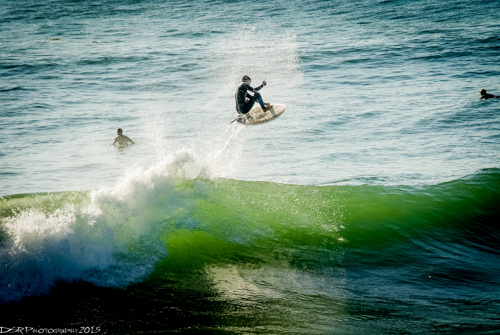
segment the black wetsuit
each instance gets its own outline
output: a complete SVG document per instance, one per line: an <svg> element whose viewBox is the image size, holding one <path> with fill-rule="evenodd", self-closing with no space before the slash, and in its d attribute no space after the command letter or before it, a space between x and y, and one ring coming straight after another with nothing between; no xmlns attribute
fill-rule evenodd
<svg viewBox="0 0 500 335"><path fill-rule="evenodd" d="M481 95L481 99L484 100L494 98L500 98L500 96L496 96L488 93L483 94Z"/></svg>
<svg viewBox="0 0 500 335"><path fill-rule="evenodd" d="M244 114L248 113L253 106L255 101L259 101L259 104L262 100L261 95L257 92L265 85L261 85L256 88L252 88L247 82L243 82L238 88L235 94L236 105L236 109L239 114ZM254 95L249 94L248 91L254 92Z"/></svg>

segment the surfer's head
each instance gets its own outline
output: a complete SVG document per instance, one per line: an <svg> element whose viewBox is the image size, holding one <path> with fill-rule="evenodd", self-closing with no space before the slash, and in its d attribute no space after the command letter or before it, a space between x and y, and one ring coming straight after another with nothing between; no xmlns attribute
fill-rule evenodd
<svg viewBox="0 0 500 335"><path fill-rule="evenodd" d="M487 93L485 89L481 89L480 92L481 96L485 95Z"/></svg>
<svg viewBox="0 0 500 335"><path fill-rule="evenodd" d="M123 130L120 128L118 128L117 131L117 135L122 135Z"/></svg>
<svg viewBox="0 0 500 335"><path fill-rule="evenodd" d="M251 78L247 75L244 75L242 78L242 82L246 82L248 84L252 83L251 82Z"/></svg>

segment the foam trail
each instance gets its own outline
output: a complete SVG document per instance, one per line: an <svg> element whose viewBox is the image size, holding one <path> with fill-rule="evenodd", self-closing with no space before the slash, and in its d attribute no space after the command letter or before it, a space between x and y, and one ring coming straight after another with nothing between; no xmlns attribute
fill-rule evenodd
<svg viewBox="0 0 500 335"><path fill-rule="evenodd" d="M226 148L230 142L235 136L239 134L239 133L243 127L239 127L238 131L231 134L229 138L227 140L223 147L215 154L214 159L218 157L220 153L222 153Z"/></svg>
<svg viewBox="0 0 500 335"><path fill-rule="evenodd" d="M224 135L218 140L223 142L214 149L209 149L207 156L201 165L197 176L203 178L226 177L230 177L234 171L236 171L240 156L243 148L241 138L239 138L240 133L244 127L240 125L236 126L232 125L227 125L225 128ZM228 150L228 146L234 146Z"/></svg>

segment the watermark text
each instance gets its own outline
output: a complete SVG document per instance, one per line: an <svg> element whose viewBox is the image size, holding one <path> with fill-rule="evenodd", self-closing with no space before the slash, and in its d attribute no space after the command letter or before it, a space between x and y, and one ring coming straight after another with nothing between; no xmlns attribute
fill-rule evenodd
<svg viewBox="0 0 500 335"><path fill-rule="evenodd" d="M39 327L41 328L29 327L0 327L0 334L61 334L99 334L101 331L100 327L89 327L67 328L45 328Z"/></svg>

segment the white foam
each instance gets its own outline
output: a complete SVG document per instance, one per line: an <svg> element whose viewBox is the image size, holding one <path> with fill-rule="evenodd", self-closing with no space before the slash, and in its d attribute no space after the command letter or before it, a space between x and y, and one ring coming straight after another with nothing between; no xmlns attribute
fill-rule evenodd
<svg viewBox="0 0 500 335"><path fill-rule="evenodd" d="M197 197L204 197L206 192L202 183L187 188L179 187L185 181L195 178L201 169L193 153L187 150L180 150L146 169L138 168L130 170L112 187L104 187L90 191L84 201L74 202L68 199L68 203L55 211L44 208L31 208L20 211L12 217L4 218L2 227L9 238L0 245L0 256L2 272L0 279L0 301L17 300L25 296L48 293L57 281L83 280L101 286L122 287L141 280L153 271L155 264L167 255L167 248L162 238L171 223L189 228L197 227L197 222L189 215Z"/></svg>

